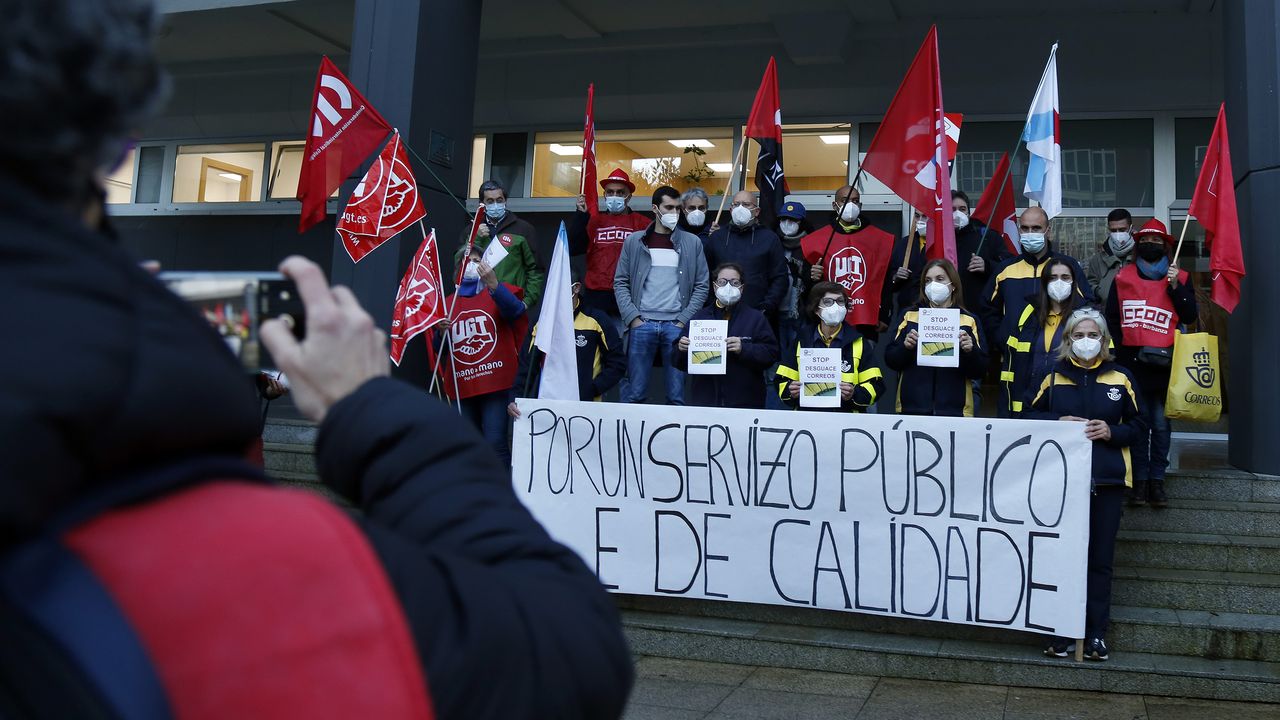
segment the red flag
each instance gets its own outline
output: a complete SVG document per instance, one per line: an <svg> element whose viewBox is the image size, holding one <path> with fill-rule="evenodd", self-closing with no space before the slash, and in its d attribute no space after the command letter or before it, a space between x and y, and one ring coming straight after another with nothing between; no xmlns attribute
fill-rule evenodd
<svg viewBox="0 0 1280 720"><path fill-rule="evenodd" d="M386 139L392 128L326 56L322 61L318 72L313 95L311 133L307 139L298 184L297 197L302 203L299 232L303 232L325 218L326 210L325 203L334 190Z"/></svg>
<svg viewBox="0 0 1280 720"><path fill-rule="evenodd" d="M1018 246L1019 236L1015 215L1016 211L1012 180L1009 176L1009 158L1006 152L998 164L994 174L986 186L977 204L972 210L972 217L984 223L990 236L998 233L1003 237L1007 249L1015 255L1021 252ZM982 242L986 242L985 236Z"/></svg>
<svg viewBox="0 0 1280 720"><path fill-rule="evenodd" d="M956 263L954 224L951 216L950 179L947 160L948 154L947 126L942 98L936 26L932 26L896 93L863 161L862 168L892 189L903 200L929 218L926 255L930 259L944 257Z"/></svg>
<svg viewBox="0 0 1280 720"><path fill-rule="evenodd" d="M944 118L944 133L946 137L947 147L947 156L948 162L954 161L958 151L958 145L963 118L963 114L959 113L945 113Z"/></svg>
<svg viewBox="0 0 1280 720"><path fill-rule="evenodd" d="M484 221L485 213L484 206L480 205L473 220L468 239L454 275L454 286L460 285L466 267L470 260L471 251L477 237L479 228Z"/></svg>
<svg viewBox="0 0 1280 720"><path fill-rule="evenodd" d="M1225 113L1225 103L1220 109L1200 172L1188 213L1206 229L1206 243L1210 250L1210 266L1212 283L1211 299L1229 313L1233 311L1240 299L1240 283L1246 272L1242 251Z"/></svg>
<svg viewBox="0 0 1280 720"><path fill-rule="evenodd" d="M598 192L595 141L595 125L593 105L594 95L594 83L588 87L583 139L582 192L585 197L585 203L589 214L593 216L598 213Z"/></svg>
<svg viewBox="0 0 1280 720"><path fill-rule="evenodd" d="M336 227L348 254L357 263L367 254L426 215L409 162L397 131L384 148L355 189Z"/></svg>
<svg viewBox="0 0 1280 720"><path fill-rule="evenodd" d="M745 137L756 140L760 145L756 165L755 184L760 193L761 222L768 226L781 210L789 189L786 182L783 166L781 112L775 59L771 57L754 100L746 126Z"/></svg>
<svg viewBox="0 0 1280 720"><path fill-rule="evenodd" d="M424 239L400 283L394 308L390 339L390 356L395 365L399 366L408 342L446 317L444 298L436 237L434 230L429 235L424 232Z"/></svg>

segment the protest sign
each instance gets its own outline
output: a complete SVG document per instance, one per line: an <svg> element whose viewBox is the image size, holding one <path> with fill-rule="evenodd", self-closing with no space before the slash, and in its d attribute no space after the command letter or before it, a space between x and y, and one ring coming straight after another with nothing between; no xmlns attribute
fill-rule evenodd
<svg viewBox="0 0 1280 720"><path fill-rule="evenodd" d="M953 308L922 308L919 311L917 349L917 366L959 367L960 310Z"/></svg>
<svg viewBox="0 0 1280 720"><path fill-rule="evenodd" d="M726 362L727 320L694 320L690 322L688 357L688 374L702 374L709 375L726 373Z"/></svg>
<svg viewBox="0 0 1280 720"><path fill-rule="evenodd" d="M827 348L802 348L799 356L800 366L799 371L801 387L799 401L800 407L840 407L841 403L840 384L842 359L840 350Z"/></svg>
<svg viewBox="0 0 1280 720"><path fill-rule="evenodd" d="M520 400L521 416L515 423L512 478L516 494L554 537L576 551L609 589L624 593L803 606L1081 637L1083 631L1089 516L1091 445L1076 422L842 414L704 408L681 417L660 406Z"/></svg>

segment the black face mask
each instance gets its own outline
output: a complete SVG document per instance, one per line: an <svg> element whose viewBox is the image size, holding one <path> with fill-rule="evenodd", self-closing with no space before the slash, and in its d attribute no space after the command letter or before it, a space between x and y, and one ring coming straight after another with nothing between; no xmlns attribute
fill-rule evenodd
<svg viewBox="0 0 1280 720"><path fill-rule="evenodd" d="M1158 243L1144 242L1138 244L1136 249L1138 257L1149 262L1154 262L1166 256L1166 251L1163 243Z"/></svg>

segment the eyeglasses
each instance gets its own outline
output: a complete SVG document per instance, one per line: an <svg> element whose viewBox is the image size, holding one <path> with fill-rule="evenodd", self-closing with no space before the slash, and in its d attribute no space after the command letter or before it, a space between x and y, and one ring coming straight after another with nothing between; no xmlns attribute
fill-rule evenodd
<svg viewBox="0 0 1280 720"><path fill-rule="evenodd" d="M833 298L822 298L819 302L819 306L824 308L838 305L844 307L845 305L844 301Z"/></svg>
<svg viewBox="0 0 1280 720"><path fill-rule="evenodd" d="M737 279L726 279L722 278L714 281L714 284L718 287L733 286L731 287L739 288L743 285L742 281Z"/></svg>

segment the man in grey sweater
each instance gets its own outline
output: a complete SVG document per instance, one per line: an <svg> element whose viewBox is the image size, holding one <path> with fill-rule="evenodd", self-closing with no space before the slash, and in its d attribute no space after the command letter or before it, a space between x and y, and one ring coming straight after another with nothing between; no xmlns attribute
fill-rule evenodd
<svg viewBox="0 0 1280 720"><path fill-rule="evenodd" d="M677 227L680 214L679 193L673 187L663 186L655 191L652 198L655 221L647 229L630 234L624 242L614 276L614 291L620 315L628 334L628 386L621 401L642 404L647 398L650 372L656 355L662 358L668 404L683 405L684 374L673 366L672 353L683 328L694 314L703 307L709 292L709 275L701 242L698 237Z"/></svg>

